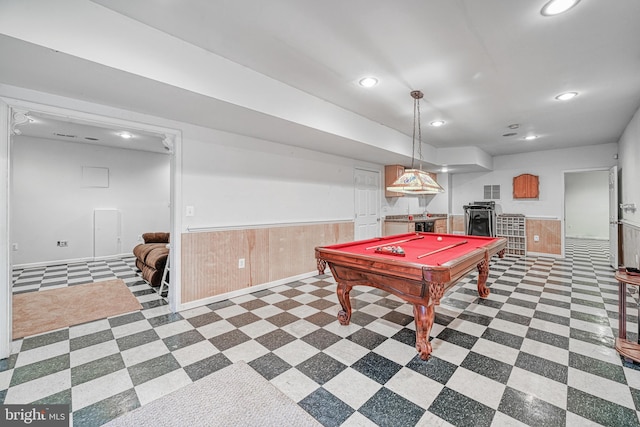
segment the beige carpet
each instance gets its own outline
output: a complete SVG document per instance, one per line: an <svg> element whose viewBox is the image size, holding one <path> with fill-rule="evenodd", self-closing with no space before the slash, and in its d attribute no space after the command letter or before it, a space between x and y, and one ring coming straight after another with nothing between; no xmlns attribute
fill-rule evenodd
<svg viewBox="0 0 640 427"><path fill-rule="evenodd" d="M17 294L13 296L13 339L16 339L108 317L135 311L142 308L138 301L121 279L110 280L55 289Z"/></svg>
<svg viewBox="0 0 640 427"><path fill-rule="evenodd" d="M321 426L321 424L278 389L244 362L237 362L195 382L121 416L104 425L104 427L182 427L186 426L247 427L290 427Z"/></svg>

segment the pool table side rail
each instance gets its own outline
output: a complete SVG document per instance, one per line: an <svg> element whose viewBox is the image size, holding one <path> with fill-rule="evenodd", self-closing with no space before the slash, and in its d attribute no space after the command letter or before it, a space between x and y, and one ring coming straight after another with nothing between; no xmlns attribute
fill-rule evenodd
<svg viewBox="0 0 640 427"><path fill-rule="evenodd" d="M415 280L394 276L390 276L375 272L356 269L329 262L329 266L334 277L339 285L351 287L360 285L378 288L395 295L408 302L424 304L428 302L429 294L429 288L428 283L422 280Z"/></svg>
<svg viewBox="0 0 640 427"><path fill-rule="evenodd" d="M427 265L417 262L412 262L400 257L396 258L386 257L382 258L378 255L353 254L334 249L330 249L319 247L316 251L316 258L321 259L330 264L335 264L371 273L389 274L406 279L418 281L425 280L431 281L446 282L450 281L450 274L452 270L457 274L459 265L475 265L484 259L485 249L476 248L452 262L441 265Z"/></svg>
<svg viewBox="0 0 640 427"><path fill-rule="evenodd" d="M448 262L440 264L439 266L423 266L423 279L429 282L448 283L448 288L470 272L476 269L478 264L485 259L485 251L487 263L492 257L505 249L507 245L507 238L498 238L496 241L475 250ZM448 280L442 281L443 278L441 272L442 269L448 270L449 274Z"/></svg>
<svg viewBox="0 0 640 427"><path fill-rule="evenodd" d="M352 268L371 273L379 273L387 275L392 273L396 276L415 281L425 280L429 282L447 283L451 281L456 281L474 268L485 259L485 251L491 257L505 248L507 243L506 238L499 238L487 245L475 249L455 259L440 265L427 265L423 263L408 261L403 257L393 258L389 256L382 257L378 254L358 254L348 253L336 248L349 247L349 244L334 245L330 248L324 247L315 247L315 257L327 262ZM379 239L369 239L375 243Z"/></svg>
<svg viewBox="0 0 640 427"><path fill-rule="evenodd" d="M350 242L347 242L331 245L324 248L337 249L346 248L360 245L371 244L388 245L387 241L392 241L410 239L424 235L426 237L451 236L462 240L468 237L477 240L491 240L496 239L495 237L479 236L453 235L441 234L443 233L412 232L414 233L407 233L390 236L385 236Z"/></svg>

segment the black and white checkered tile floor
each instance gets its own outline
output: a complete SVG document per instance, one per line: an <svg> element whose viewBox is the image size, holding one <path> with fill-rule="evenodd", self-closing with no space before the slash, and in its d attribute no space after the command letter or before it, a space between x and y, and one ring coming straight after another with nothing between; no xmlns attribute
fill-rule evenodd
<svg viewBox="0 0 640 427"><path fill-rule="evenodd" d="M621 360L613 347L617 330L617 286L607 260L607 241L568 241L565 259L534 257L493 259L488 283L492 294L485 300L477 298L474 273L449 290L437 312L432 334L433 355L428 362L417 358L411 305L378 290L366 287L355 288L352 294L354 312L350 326L340 326L336 319L338 307L332 276L318 276L172 315L165 302L131 270L131 260L114 260L115 273L107 273L102 266L58 267L52 276L41 270L16 272L16 291L62 285L65 274L75 283L121 276L145 307L141 312L106 319L15 341L13 356L0 362L0 403L70 403L74 426L96 426L197 380L236 361L243 360L326 426L411 426L415 425L498 426L629 426L640 425L640 372L637 365ZM637 331L637 295L628 294L628 330ZM89 272L91 280L81 279L79 271Z"/></svg>
<svg viewBox="0 0 640 427"><path fill-rule="evenodd" d="M116 277L130 283L140 283L141 279L135 266L135 257L129 257L71 264L64 264L23 269L14 269L12 273L13 287L13 294L19 293L50 289L110 279Z"/></svg>

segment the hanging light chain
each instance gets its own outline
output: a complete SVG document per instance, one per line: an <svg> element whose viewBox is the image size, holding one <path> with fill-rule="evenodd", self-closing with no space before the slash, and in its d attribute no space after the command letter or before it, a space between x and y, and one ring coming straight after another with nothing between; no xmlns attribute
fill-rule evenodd
<svg viewBox="0 0 640 427"><path fill-rule="evenodd" d="M422 150L421 124L420 113L420 99L417 99L416 102L417 115L418 137L417 142L418 140L418 156L420 169L422 169L422 163L423 159Z"/></svg>
<svg viewBox="0 0 640 427"><path fill-rule="evenodd" d="M420 106L420 101L423 97L423 93L417 90L409 92L414 100L414 120L412 134L412 159L411 170L407 169L390 185L386 187L386 190L416 196L441 193L445 191L432 177L429 173L422 170L422 142L421 137ZM418 151L419 152L420 170L415 169L416 152L415 146L417 140L419 144Z"/></svg>
<svg viewBox="0 0 640 427"><path fill-rule="evenodd" d="M423 97L423 92L417 90L410 93L414 100L414 122L412 140L412 162L411 169L414 169L415 154L416 136L416 129L417 131L418 151L420 162L420 167L421 169L422 153L421 135L420 112L420 101Z"/></svg>

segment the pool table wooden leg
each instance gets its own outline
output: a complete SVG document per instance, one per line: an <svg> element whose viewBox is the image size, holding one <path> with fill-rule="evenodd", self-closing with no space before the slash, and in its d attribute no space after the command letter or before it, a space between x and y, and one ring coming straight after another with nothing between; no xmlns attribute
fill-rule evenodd
<svg viewBox="0 0 640 427"><path fill-rule="evenodd" d="M350 302L350 292L353 286L343 283L337 283L337 297L342 308L338 313L337 317L341 325L348 325L350 321L352 310Z"/></svg>
<svg viewBox="0 0 640 427"><path fill-rule="evenodd" d="M414 304L414 316L416 328L416 348L422 360L428 360L432 351L432 346L429 340L430 333L433 325L435 312L434 309L434 304L430 304L426 306L419 304Z"/></svg>
<svg viewBox="0 0 640 427"><path fill-rule="evenodd" d="M486 285L487 277L488 279L489 265L488 255L489 254L485 253L485 259L476 265L479 273L477 285L478 293L481 298L487 298L490 293L490 289Z"/></svg>
<svg viewBox="0 0 640 427"><path fill-rule="evenodd" d="M327 264L325 260L318 258L317 261L317 268L319 275L325 274L324 273Z"/></svg>

